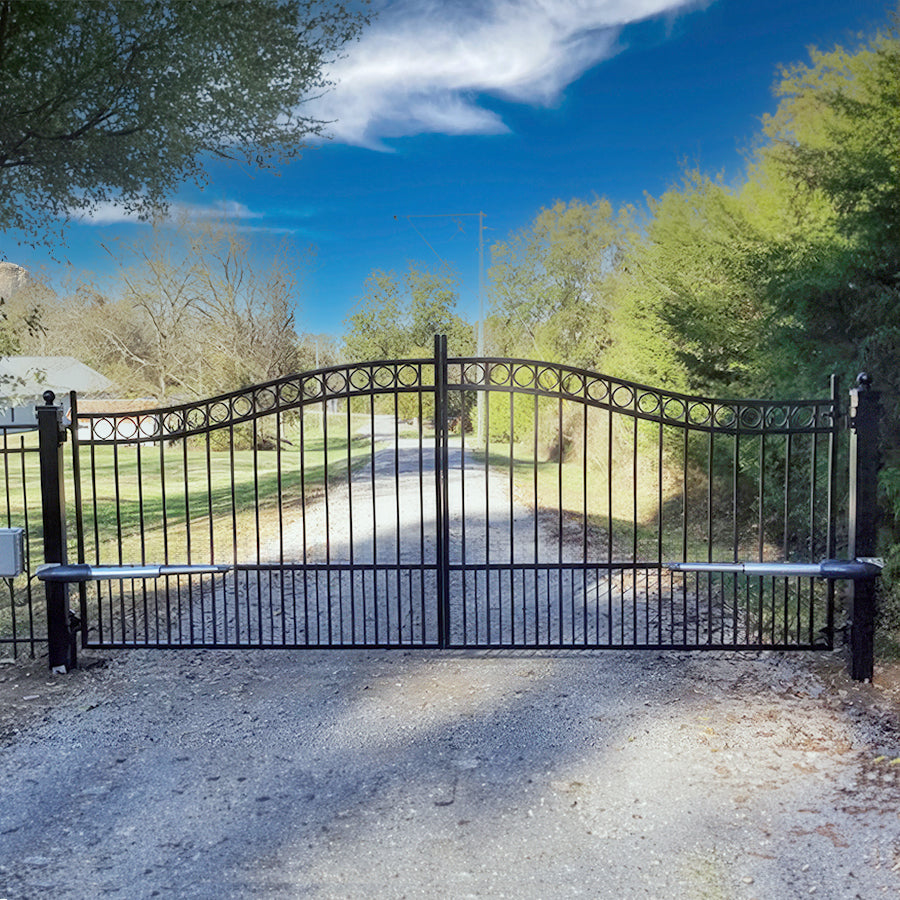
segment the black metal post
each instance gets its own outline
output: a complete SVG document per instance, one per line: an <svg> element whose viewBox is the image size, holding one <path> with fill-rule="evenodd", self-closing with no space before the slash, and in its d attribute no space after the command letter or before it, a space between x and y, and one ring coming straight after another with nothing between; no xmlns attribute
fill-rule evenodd
<svg viewBox="0 0 900 900"><path fill-rule="evenodd" d="M66 511L62 445L66 436L62 423L62 408L55 404L55 394L47 390L43 395L45 405L35 407L38 424L44 555L44 563L67 564ZM45 582L49 660L49 666L52 672L64 672L76 665L76 651L69 625L68 584Z"/></svg>
<svg viewBox="0 0 900 900"><path fill-rule="evenodd" d="M880 393L871 390L871 379L863 372L857 379L857 387L850 391L850 414L848 542L849 558L854 559L872 557L876 555L879 514L877 496L877 478L880 460L878 437L880 413ZM850 588L851 604L851 677L858 681L871 680L874 668L875 577L853 581Z"/></svg>
<svg viewBox="0 0 900 900"><path fill-rule="evenodd" d="M436 335L434 340L435 408L435 477L437 516L437 540L438 642L441 647L447 647L449 640L449 560L448 461L447 433L448 429L447 362L447 339L445 335Z"/></svg>

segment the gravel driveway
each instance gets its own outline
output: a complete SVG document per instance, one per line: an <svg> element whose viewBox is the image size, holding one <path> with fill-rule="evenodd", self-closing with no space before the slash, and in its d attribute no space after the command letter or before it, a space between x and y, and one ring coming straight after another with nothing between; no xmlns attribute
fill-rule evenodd
<svg viewBox="0 0 900 900"><path fill-rule="evenodd" d="M897 895L900 888L900 774L895 692L889 684L853 685L836 657L682 653L450 654L437 652L137 651L108 654L99 666L51 679L38 664L3 668L2 771L0 778L0 896L11 898L76 897L449 897L868 898Z"/></svg>
<svg viewBox="0 0 900 900"><path fill-rule="evenodd" d="M900 895L900 681L894 668L881 668L873 686L850 683L839 655L645 652L248 651L142 650L94 655L85 669L50 678L44 662L0 666L0 898L288 898L549 897L634 898L870 898Z"/></svg>

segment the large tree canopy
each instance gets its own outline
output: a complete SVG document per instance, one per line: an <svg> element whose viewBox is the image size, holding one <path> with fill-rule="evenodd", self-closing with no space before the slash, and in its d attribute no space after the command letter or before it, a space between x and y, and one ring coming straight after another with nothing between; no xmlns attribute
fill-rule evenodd
<svg viewBox="0 0 900 900"><path fill-rule="evenodd" d="M547 359L562 360L578 365L591 365L607 345L613 271L623 248L629 215L627 209L614 213L609 201L595 197L591 204L575 199L567 204L560 200L539 212L531 225L492 247L493 264L490 271L494 314L492 350Z"/></svg>
<svg viewBox="0 0 900 900"><path fill-rule="evenodd" d="M202 181L204 159L215 155L262 167L296 156L305 137L319 133L324 123L302 115L302 100L327 88L325 66L363 27L365 15L324 0L143 0L134 3L103 0L0 0L0 229L18 228L39 241L45 236L48 222L114 199L130 210L146 213L161 204L185 178Z"/></svg>
<svg viewBox="0 0 900 900"><path fill-rule="evenodd" d="M649 205L649 217L625 257L624 273L615 296L612 349L600 364L620 375L633 363L637 378L661 377L695 391L744 395L791 395L822 392L831 371L849 378L867 368L884 394L890 433L896 436L900 413L900 31L896 22L856 48L811 53L811 63L785 67L776 86L778 110L764 118L764 130L745 177L730 186L696 173ZM900 445L893 436L894 451L900 459Z"/></svg>
<svg viewBox="0 0 900 900"><path fill-rule="evenodd" d="M433 352L434 334L446 334L454 352L464 354L474 351L473 329L467 321L456 313L459 296L458 277L446 267L434 272L411 262L406 273L399 277L393 272L374 271L366 281L365 292L345 321L344 347L346 356L350 361L383 360L428 355Z"/></svg>

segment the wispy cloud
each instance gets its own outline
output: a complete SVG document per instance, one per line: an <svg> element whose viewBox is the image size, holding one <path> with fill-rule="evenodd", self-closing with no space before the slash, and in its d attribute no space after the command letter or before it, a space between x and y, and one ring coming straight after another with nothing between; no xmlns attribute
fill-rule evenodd
<svg viewBox="0 0 900 900"><path fill-rule="evenodd" d="M222 200L209 205L195 204L177 201L170 204L162 218L165 222L190 221L200 221L218 219L225 219L232 221L258 220L264 218L264 213L256 212L239 202ZM138 218L137 214L113 202L103 202L91 211L79 211L73 214L73 218L84 224L102 226L129 223L138 224L145 221Z"/></svg>
<svg viewBox="0 0 900 900"><path fill-rule="evenodd" d="M331 122L327 131L336 141L380 148L384 138L425 133L464 134L501 133L509 129L498 115L479 103L479 95L490 95L512 102L545 106L556 102L565 88L593 66L618 52L618 36L625 25L698 5L695 0L457 0L399 0L385 4L368 31L329 72L336 86L304 111Z"/></svg>

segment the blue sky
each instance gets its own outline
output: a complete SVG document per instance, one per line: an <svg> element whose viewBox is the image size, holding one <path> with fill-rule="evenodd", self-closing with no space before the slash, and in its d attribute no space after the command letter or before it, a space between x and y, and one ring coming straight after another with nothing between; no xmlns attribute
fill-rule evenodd
<svg viewBox="0 0 900 900"><path fill-rule="evenodd" d="M807 60L810 44L826 49L885 23L895 0L712 0L702 3L656 0L409 0L377 3L374 24L331 71L338 85L311 109L333 123L331 141L314 147L276 176L213 163L205 190L186 184L175 201L192 216L227 209L263 257L284 239L317 250L304 274L297 318L300 331L339 333L373 269L405 271L410 260L434 266L444 260L456 267L463 281L462 310L477 319L478 211L485 212L486 245L528 225L540 208L560 199L607 197L615 204L638 203L678 182L683 163L733 180L741 175L744 151L759 130L760 116L776 107L770 91L779 64ZM149 240L149 227L129 220L113 208L70 226L66 246L53 253L6 245L5 256L61 285L64 276L90 272L102 284L114 266L99 242Z"/></svg>

